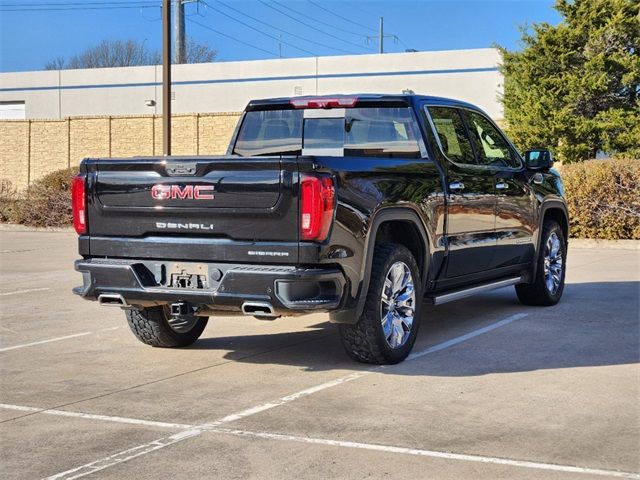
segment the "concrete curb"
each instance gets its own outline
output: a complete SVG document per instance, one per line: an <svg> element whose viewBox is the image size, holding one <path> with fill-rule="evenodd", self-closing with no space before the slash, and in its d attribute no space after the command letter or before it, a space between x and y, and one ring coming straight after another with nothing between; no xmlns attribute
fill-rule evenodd
<svg viewBox="0 0 640 480"><path fill-rule="evenodd" d="M628 239L624 240L612 240L590 239L569 238L569 245L571 248L588 249L595 249L600 248L609 249L632 250L640 250L640 240L632 240Z"/></svg>
<svg viewBox="0 0 640 480"><path fill-rule="evenodd" d="M75 230L71 227L34 227L17 224L7 223L0 223L0 232L36 232L59 233L71 233Z"/></svg>

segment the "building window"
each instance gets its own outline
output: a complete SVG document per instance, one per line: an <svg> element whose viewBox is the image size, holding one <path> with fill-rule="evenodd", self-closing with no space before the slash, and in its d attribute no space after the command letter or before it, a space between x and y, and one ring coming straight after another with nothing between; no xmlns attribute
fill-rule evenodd
<svg viewBox="0 0 640 480"><path fill-rule="evenodd" d="M6 120L7 119L26 119L25 101L0 101L0 119Z"/></svg>

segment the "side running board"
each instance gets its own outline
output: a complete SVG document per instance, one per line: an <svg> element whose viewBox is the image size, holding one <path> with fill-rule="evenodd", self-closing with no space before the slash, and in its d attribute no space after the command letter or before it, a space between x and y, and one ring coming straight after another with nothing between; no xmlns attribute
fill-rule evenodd
<svg viewBox="0 0 640 480"><path fill-rule="evenodd" d="M432 295L427 295L424 300L434 305L439 305L443 304L464 298L480 293L522 283L524 279L523 277L513 277L505 279L475 286L454 290Z"/></svg>

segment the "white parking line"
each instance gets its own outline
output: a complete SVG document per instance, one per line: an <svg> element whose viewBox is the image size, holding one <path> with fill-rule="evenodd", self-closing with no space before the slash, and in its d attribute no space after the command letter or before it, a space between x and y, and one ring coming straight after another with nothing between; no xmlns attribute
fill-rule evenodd
<svg viewBox="0 0 640 480"><path fill-rule="evenodd" d="M104 421L117 423L137 425L161 428L176 429L182 430L192 428L192 425L184 424L153 421L141 419L124 417L85 413L53 409L42 409L35 407L6 404L0 404L0 408L10 410L58 416Z"/></svg>
<svg viewBox="0 0 640 480"><path fill-rule="evenodd" d="M484 456L435 451L385 445L305 437L282 434L219 428L212 430L219 433L226 433L237 436L296 442L301 443L359 449L437 458L473 462L487 463L492 464L569 473L587 474L620 478L640 479L640 475L636 473L571 466Z"/></svg>
<svg viewBox="0 0 640 480"><path fill-rule="evenodd" d="M0 296L7 296L26 293L51 290L49 289L51 288L45 287L41 288L27 289L8 292L0 293Z"/></svg>
<svg viewBox="0 0 640 480"><path fill-rule="evenodd" d="M310 395L357 379L387 367L377 366L364 371L358 372L327 382L303 390L276 400L229 415L219 420L201 425L177 434L134 447L96 461L47 477L47 480L53 480L64 479L68 480L82 477L141 456L198 435L207 430L214 430L220 425L239 420L291 402ZM526 312L509 316L502 320L466 334L428 348L413 355L408 360L414 359L452 347L462 342L466 341L527 316Z"/></svg>
<svg viewBox="0 0 640 480"><path fill-rule="evenodd" d="M410 448L404 447L308 437L276 433L220 428L200 428L192 425L144 420L142 419L75 412L16 405L0 404L0 408L19 411L76 418L172 429L183 429L183 431L165 438L136 447L48 478L64 479L78 478L157 450L186 439L208 432L255 438L339 447L436 458L451 460L474 462L569 473L583 474L621 478L640 479L640 475L636 473L548 463L475 455Z"/></svg>
<svg viewBox="0 0 640 480"><path fill-rule="evenodd" d="M23 348L45 344L84 336L97 333L114 330L121 327L112 327L94 331L82 332L75 334L60 337L56 337L39 341L23 344L0 348L0 352L3 352Z"/></svg>
<svg viewBox="0 0 640 480"><path fill-rule="evenodd" d="M61 473L48 477L47 480L54 480L63 479L70 480L79 478L108 468L157 450L193 437L201 434L203 430L193 429L189 429L175 434L168 437L162 438L146 444L131 448L94 462L89 463Z"/></svg>
<svg viewBox="0 0 640 480"><path fill-rule="evenodd" d="M94 332L83 332L79 333L65 336L52 338L44 340L29 343L25 344L16 345L8 347L0 348L0 352L3 352L23 348L44 344L54 342L75 338L83 336L89 335Z"/></svg>

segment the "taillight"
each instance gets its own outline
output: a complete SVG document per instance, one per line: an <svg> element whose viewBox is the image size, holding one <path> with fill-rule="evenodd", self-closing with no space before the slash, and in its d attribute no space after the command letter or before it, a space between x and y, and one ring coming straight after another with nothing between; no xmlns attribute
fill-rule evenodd
<svg viewBox="0 0 640 480"><path fill-rule="evenodd" d="M326 108L335 108L354 107L358 100L358 97L301 97L299 98L294 98L290 100L290 104L295 108L325 109Z"/></svg>
<svg viewBox="0 0 640 480"><path fill-rule="evenodd" d="M324 241L327 237L331 226L335 201L335 191L333 180L327 176L322 176L302 175L300 187L300 235L302 240L319 241Z"/></svg>
<svg viewBox="0 0 640 480"><path fill-rule="evenodd" d="M72 204L73 224L75 231L79 234L83 234L87 232L86 215L86 200L85 179L85 175L79 174L73 178L71 188Z"/></svg>

